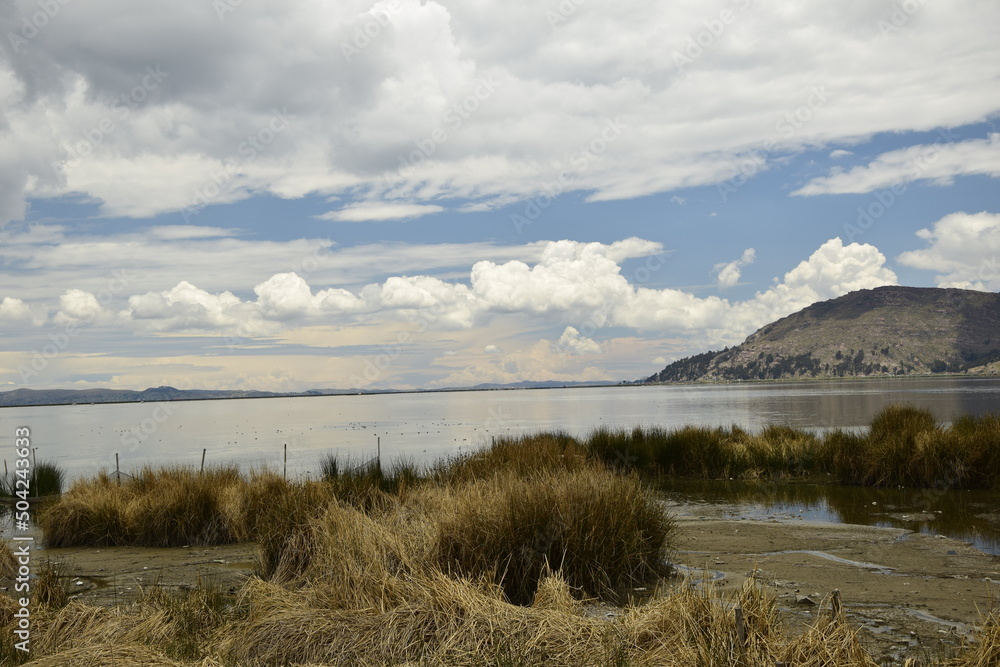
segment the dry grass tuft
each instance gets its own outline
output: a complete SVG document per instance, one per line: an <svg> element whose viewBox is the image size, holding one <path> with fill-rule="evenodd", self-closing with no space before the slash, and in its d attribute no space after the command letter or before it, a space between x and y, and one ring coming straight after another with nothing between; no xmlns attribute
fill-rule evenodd
<svg viewBox="0 0 1000 667"><path fill-rule="evenodd" d="M150 647L139 644L128 645L119 643L113 645L99 646L88 646L69 649L26 663L27 667L107 667L113 665L127 665L131 667L190 667L190 663L176 662Z"/></svg>
<svg viewBox="0 0 1000 667"><path fill-rule="evenodd" d="M842 609L833 610L821 608L815 621L806 632L791 642L784 650L781 660L784 664L808 667L824 667L832 665L847 667L878 667L878 663L874 661L862 645L858 637L858 629L848 623Z"/></svg>
<svg viewBox="0 0 1000 667"><path fill-rule="evenodd" d="M643 487L636 476L617 475L589 464L574 471L542 470L522 476L509 474L446 487L428 487L415 495L415 501L433 507L433 520L438 528L433 552L442 570L473 578L488 577L500 586L512 602L529 605L544 571L559 570L571 586L593 596L612 596L624 587L638 585L668 574L664 553L674 527L662 504Z"/></svg>
<svg viewBox="0 0 1000 667"><path fill-rule="evenodd" d="M5 586L10 584L11 580L16 576L18 566L15 555L6 541L0 541L0 580Z"/></svg>
<svg viewBox="0 0 1000 667"><path fill-rule="evenodd" d="M640 664L655 665L688 665L693 664L709 666L754 665L773 665L775 652L781 646L773 596L764 591L753 579L748 579L743 588L732 598L726 600L712 586L700 591L688 585L672 594L652 602L647 606L634 608L624 620L629 633L629 643L637 654Z"/></svg>

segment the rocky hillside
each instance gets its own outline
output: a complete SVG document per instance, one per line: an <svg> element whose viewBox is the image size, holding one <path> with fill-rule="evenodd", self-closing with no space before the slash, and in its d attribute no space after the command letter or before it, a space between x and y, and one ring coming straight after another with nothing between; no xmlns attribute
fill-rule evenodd
<svg viewBox="0 0 1000 667"><path fill-rule="evenodd" d="M645 382L721 381L765 379L898 375L949 372L996 373L1000 362L1000 294L967 290L888 286L854 292L839 298L821 302L762 327L739 346L701 354L674 362Z"/></svg>

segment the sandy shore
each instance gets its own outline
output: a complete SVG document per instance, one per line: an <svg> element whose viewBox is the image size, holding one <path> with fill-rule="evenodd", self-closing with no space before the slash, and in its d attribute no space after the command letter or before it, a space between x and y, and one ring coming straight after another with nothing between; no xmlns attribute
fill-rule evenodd
<svg viewBox="0 0 1000 667"><path fill-rule="evenodd" d="M678 535L672 559L691 579L712 580L725 589L737 588L753 571L776 594L781 613L793 633L820 611L817 604L834 589L839 589L850 620L862 629L861 634L876 660L933 655L959 645L1000 593L1000 557L987 555L964 543L942 537L909 533L900 529L824 523L807 523L787 517L758 520L734 520L722 518L724 507L700 505L672 507L678 516ZM159 585L179 589L195 586L200 578L235 593L253 569L255 545L161 549L144 548L56 549L42 551L51 561L61 563L76 594L82 600L105 606L133 598L142 587Z"/></svg>

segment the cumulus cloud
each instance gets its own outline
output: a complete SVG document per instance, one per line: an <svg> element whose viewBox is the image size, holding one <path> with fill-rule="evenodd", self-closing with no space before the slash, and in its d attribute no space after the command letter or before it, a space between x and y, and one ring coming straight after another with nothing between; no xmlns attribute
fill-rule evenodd
<svg viewBox="0 0 1000 667"><path fill-rule="evenodd" d="M853 152L841 149L836 149L831 151L829 155L830 159L838 159L846 157L853 155Z"/></svg>
<svg viewBox="0 0 1000 667"><path fill-rule="evenodd" d="M753 248L748 248L743 253L740 259L735 260L731 262L718 264L714 268L717 274L717 283L720 288L725 289L737 285L740 279L743 268L751 264L757 255Z"/></svg>
<svg viewBox="0 0 1000 667"><path fill-rule="evenodd" d="M575 355L601 353L601 346L567 321L595 330L608 327L625 327L659 335L700 331L713 342L734 342L766 323L821 300L837 297L855 290L896 283L896 275L884 266L886 258L873 246L854 243L846 246L838 237L827 242L770 288L745 301L732 302L715 296L701 297L676 289L654 289L631 283L621 270L623 258L646 255L662 247L636 238L612 244L560 241L547 243L533 265L516 259L505 262L479 261L470 268L468 284L429 276L392 276L354 291L339 287L315 290L305 278L294 272L276 274L254 287L255 300L244 300L228 291L212 293L183 280L170 290L133 295L119 317L132 329L150 332L178 331L268 336L282 329L321 324L404 322L425 331L456 331L488 326L499 318L530 319L550 327L562 321L564 331L553 347ZM60 297L59 320L91 318L101 309L93 295L76 290ZM737 262L748 263L754 256L749 248Z"/></svg>
<svg viewBox="0 0 1000 667"><path fill-rule="evenodd" d="M972 175L984 175L1000 179L1000 133L991 133L986 139L972 140L962 142L919 145L884 153L868 164L812 180L791 194L803 196L827 194L866 193L879 189L920 180L927 180L940 184L949 184L955 176Z"/></svg>
<svg viewBox="0 0 1000 667"><path fill-rule="evenodd" d="M991 291L1000 290L1000 214L985 212L973 214L958 212L944 217L934 223L932 227L919 230L916 235L927 243L927 248L902 253L897 259L900 263L914 268L937 272L936 281L938 286Z"/></svg>
<svg viewBox="0 0 1000 667"><path fill-rule="evenodd" d="M8 56L0 61L5 122L0 129L0 221L22 219L27 200L78 193L102 204L104 214L142 217L267 194L294 199L312 193L433 207L458 198L462 210L481 210L541 194L546 184L565 173L563 191L584 191L595 201L630 197L729 180L743 159L767 145L776 155L877 134L959 126L980 121L1000 109L1000 89L982 84L1000 75L1000 49L992 29L1000 20L1000 6L968 0L922 6L919 17L887 39L876 27L888 10L870 2L834 7L817 0L798 3L794 10L762 2L737 18L692 64L680 68L675 58L718 14L696 0L663 3L589 4L553 28L547 6L489 0L469 4L448 0L334 3L306 0L278 5L243 3L220 19L213 4L197 0L152 0L139 6L125 0L98 3L65 3L37 34L16 47L5 39ZM803 105L817 80L838 83L822 110L824 123L805 123L789 134L776 131L782 119ZM25 18L39 12L36 0L11 0L0 18L0 35L20 35ZM371 220L387 213L348 206L338 214ZM354 41L367 30L373 34L361 50ZM625 34L628 40L595 40L595 36ZM851 78L842 77L843 62L851 62ZM146 68L166 73L154 82ZM276 132L275 115L287 118Z"/></svg>
<svg viewBox="0 0 1000 667"><path fill-rule="evenodd" d="M0 304L0 320L11 322L26 322L32 320L32 312L29 306L20 299L9 297L5 297Z"/></svg>
<svg viewBox="0 0 1000 667"><path fill-rule="evenodd" d="M52 319L56 325L67 326L94 323L103 312L102 306L94 294L77 289L70 289L59 298L58 310Z"/></svg>
<svg viewBox="0 0 1000 667"><path fill-rule="evenodd" d="M128 306L120 315L131 326L139 330L153 333L173 331L184 331L245 336L263 335L277 330L262 318L257 308L241 300L230 292L212 294L183 280L172 289L160 292L150 292L129 297Z"/></svg>
<svg viewBox="0 0 1000 667"><path fill-rule="evenodd" d="M764 324L797 311L815 302L838 297L853 291L898 283L896 275L884 265L887 258L872 245L855 243L845 246L840 238L835 238L826 242L809 257L787 273L768 290L756 293L752 299L733 303L717 297L699 298L689 293L671 289L655 290L638 288L611 311L610 322L646 331L675 332L699 331L712 344L732 344Z"/></svg>
<svg viewBox="0 0 1000 667"><path fill-rule="evenodd" d="M595 354L602 354L602 347L595 341L590 338L580 335L580 332L574 327L568 326L563 332L556 344L554 349L563 351L572 355Z"/></svg>

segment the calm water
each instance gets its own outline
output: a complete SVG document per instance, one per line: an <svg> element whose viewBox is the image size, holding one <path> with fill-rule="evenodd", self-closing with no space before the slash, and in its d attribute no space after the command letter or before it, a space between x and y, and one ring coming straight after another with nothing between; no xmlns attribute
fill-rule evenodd
<svg viewBox="0 0 1000 667"><path fill-rule="evenodd" d="M693 517L716 516L721 518L786 522L808 521L857 524L898 528L931 535L939 534L970 543L986 553L1000 555L1000 499L995 492L980 490L949 490L851 487L838 485L797 482L776 483L764 481L716 481L672 479L663 481L661 488L676 512Z"/></svg>
<svg viewBox="0 0 1000 667"><path fill-rule="evenodd" d="M199 463L205 448L208 463L235 462L244 465L282 467L284 446L288 447L289 475L314 474L322 454L333 449L359 460L374 456L380 440L383 460L402 455L421 462L468 451L489 442L491 436L558 429L581 436L602 425L621 426L739 425L753 430L771 422L816 429L865 425L885 404L906 402L931 409L939 419L947 421L959 414L1000 411L1000 378L972 379L936 378L708 386L640 386L504 391L428 393L187 402L9 408L0 409L0 438L12 447L15 426L30 426L38 458L58 461L72 479L103 468L113 470L117 451L124 472L148 463Z"/></svg>
<svg viewBox="0 0 1000 667"><path fill-rule="evenodd" d="M17 408L0 408L0 441L12 462L14 427L29 426L38 459L56 460L71 479L114 468L116 452L125 473L146 464L199 464L205 448L208 465L229 462L281 470L287 444L289 476L315 475L322 455L332 450L358 461L375 456L378 441L384 461L403 455L420 463L470 451L489 443L491 436L559 429L580 436L599 426L739 425L752 430L773 422L817 430L864 426L885 405L902 402L928 408L943 422L965 413L1000 412L1000 378L931 378L911 379L707 386L650 386L472 392L461 392ZM924 532L936 532L972 542L985 551L1000 554L1000 503L994 493L855 489L844 487L679 482L664 490L678 503L710 503L736 517L832 521L901 527Z"/></svg>

